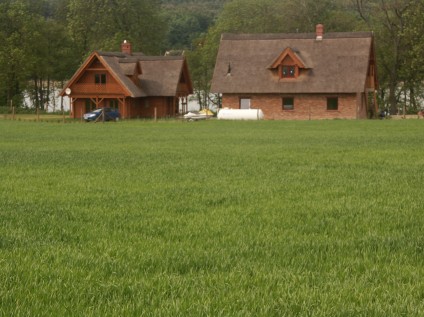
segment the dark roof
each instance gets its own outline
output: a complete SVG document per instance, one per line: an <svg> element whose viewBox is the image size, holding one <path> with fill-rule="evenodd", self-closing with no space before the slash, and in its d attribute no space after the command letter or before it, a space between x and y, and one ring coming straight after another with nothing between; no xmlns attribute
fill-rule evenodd
<svg viewBox="0 0 424 317"><path fill-rule="evenodd" d="M110 68L133 97L160 96L175 96L177 91L178 85L185 61L184 56L146 56L140 53L133 53L133 55L127 55L122 53L106 52L99 52L100 57ZM128 76L134 75L137 64L138 62L141 67L142 74L138 76L141 85L136 85Z"/></svg>
<svg viewBox="0 0 424 317"><path fill-rule="evenodd" d="M119 57L107 54L103 54L98 57L104 64L108 66L120 83L126 88L132 97L143 97L147 95L127 76L127 69L121 68L120 59ZM133 73L129 75L133 75Z"/></svg>
<svg viewBox="0 0 424 317"><path fill-rule="evenodd" d="M181 76L184 71L188 72L186 60L184 56L146 56L142 53L136 52L130 55L119 52L111 52L95 51L88 58L67 84L60 94L64 96L66 87L69 87L78 77L78 75L95 56L111 71L116 80L121 83L131 97L164 96L176 96ZM136 85L131 77L138 74L138 82ZM139 74L139 69L141 69L141 74ZM191 81L189 85L191 91ZM190 77L189 75L184 77Z"/></svg>
<svg viewBox="0 0 424 317"><path fill-rule="evenodd" d="M315 39L317 34L313 33L267 33L245 34L239 34L225 33L221 35L221 40L261 40L284 39ZM334 32L332 33L325 33L324 36L325 39L348 38L357 38L370 37L374 34L371 32Z"/></svg>
<svg viewBox="0 0 424 317"><path fill-rule="evenodd" d="M142 90L149 96L173 96L177 93L178 83L181 75L184 57L180 56L164 56L160 57L154 56L144 56L139 58L142 71L142 75L138 77L140 78Z"/></svg>
<svg viewBox="0 0 424 317"><path fill-rule="evenodd" d="M325 33L323 40L316 40L314 33L264 34L223 34L221 40L213 77L211 91L218 93L347 93L364 91L369 62L372 51L373 34L369 32L353 32L351 33ZM290 48L307 65L307 69L297 79L279 79L277 72L268 68L286 48ZM227 74L230 67L232 74Z"/></svg>

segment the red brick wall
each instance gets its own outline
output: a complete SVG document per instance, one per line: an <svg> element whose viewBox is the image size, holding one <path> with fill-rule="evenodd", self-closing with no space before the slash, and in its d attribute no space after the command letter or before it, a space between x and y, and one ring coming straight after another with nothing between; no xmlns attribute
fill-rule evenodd
<svg viewBox="0 0 424 317"><path fill-rule="evenodd" d="M222 100L222 107L237 109L239 108L239 98L251 98L251 108L258 108L262 110L266 119L274 120L287 119L293 120L326 119L351 119L362 118L364 105L361 98L358 105L356 94L344 94L340 95L332 94L296 94L290 95L268 94L251 95L245 94L236 95L232 94L224 94ZM294 110L282 110L282 98L285 96L294 98ZM327 97L338 97L338 110L327 110Z"/></svg>

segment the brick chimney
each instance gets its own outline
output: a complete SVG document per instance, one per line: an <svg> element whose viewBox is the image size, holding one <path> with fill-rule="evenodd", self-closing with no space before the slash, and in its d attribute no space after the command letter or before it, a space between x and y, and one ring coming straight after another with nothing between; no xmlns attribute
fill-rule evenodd
<svg viewBox="0 0 424 317"><path fill-rule="evenodd" d="M132 55L132 47L131 43L126 40L124 40L124 41L121 45L121 52L128 55Z"/></svg>
<svg viewBox="0 0 424 317"><path fill-rule="evenodd" d="M324 25L320 24L317 24L316 27L316 39L317 41L321 41L323 39L324 31Z"/></svg>

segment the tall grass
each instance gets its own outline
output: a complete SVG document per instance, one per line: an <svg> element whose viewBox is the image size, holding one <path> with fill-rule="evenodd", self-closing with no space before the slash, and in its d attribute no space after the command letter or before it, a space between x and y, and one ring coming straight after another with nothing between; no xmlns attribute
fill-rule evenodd
<svg viewBox="0 0 424 317"><path fill-rule="evenodd" d="M231 122L212 121L187 123L175 122L126 122L99 124L65 124L0 121L0 316L424 316L424 175L424 120L391 121Z"/></svg>

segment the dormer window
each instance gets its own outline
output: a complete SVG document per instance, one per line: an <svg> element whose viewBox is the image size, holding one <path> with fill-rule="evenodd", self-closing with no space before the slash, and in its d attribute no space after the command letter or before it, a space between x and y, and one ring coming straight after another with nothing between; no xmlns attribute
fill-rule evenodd
<svg viewBox="0 0 424 317"><path fill-rule="evenodd" d="M278 72L278 77L281 79L294 79L298 77L301 69L306 69L308 68L304 62L301 58L298 52L295 51L288 47L278 56L268 68L273 71Z"/></svg>
<svg viewBox="0 0 424 317"><path fill-rule="evenodd" d="M280 77L283 78L292 78L296 77L296 66L288 66L282 65L282 72Z"/></svg>

